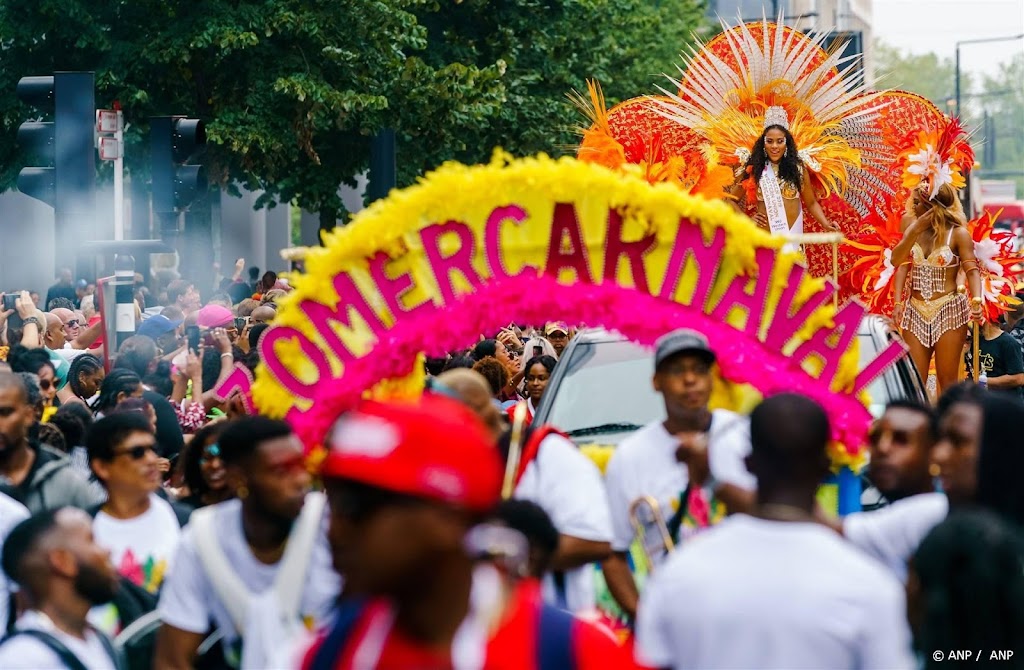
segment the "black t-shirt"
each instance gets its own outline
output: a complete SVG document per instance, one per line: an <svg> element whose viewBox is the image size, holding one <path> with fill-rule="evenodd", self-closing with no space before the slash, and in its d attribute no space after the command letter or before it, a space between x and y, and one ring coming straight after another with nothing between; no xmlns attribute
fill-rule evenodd
<svg viewBox="0 0 1024 670"><path fill-rule="evenodd" d="M160 455L166 458L171 459L177 456L183 448L184 444L183 434L174 409L168 400L157 392L146 389L142 397L152 405L156 414L156 422L157 426L156 437L160 450Z"/></svg>
<svg viewBox="0 0 1024 670"><path fill-rule="evenodd" d="M990 378L1024 373L1024 358L1021 347L1013 337L1006 333L1002 333L992 341L981 336L979 348L981 363L981 370ZM973 346L969 346L967 354L965 358L969 377L973 377ZM1018 399L1024 399L1024 389L1019 387L1012 389L994 389L1008 394Z"/></svg>

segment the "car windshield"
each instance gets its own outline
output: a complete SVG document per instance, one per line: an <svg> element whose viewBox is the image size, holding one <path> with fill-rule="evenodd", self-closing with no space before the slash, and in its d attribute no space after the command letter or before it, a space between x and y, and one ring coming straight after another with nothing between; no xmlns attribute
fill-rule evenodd
<svg viewBox="0 0 1024 670"><path fill-rule="evenodd" d="M866 389L869 399L868 409L873 417L878 418L884 413L886 405L891 401L884 374L874 380ZM879 353L874 339L870 333L860 333L858 337L859 351L859 364L861 369L865 368Z"/></svg>
<svg viewBox="0 0 1024 670"><path fill-rule="evenodd" d="M549 413L548 422L564 431L582 435L597 427L608 427L590 435L630 431L623 425L639 427L664 418L664 406L661 396L652 389L652 362L651 353L639 345L623 341L605 341L597 343L578 343L568 364Z"/></svg>

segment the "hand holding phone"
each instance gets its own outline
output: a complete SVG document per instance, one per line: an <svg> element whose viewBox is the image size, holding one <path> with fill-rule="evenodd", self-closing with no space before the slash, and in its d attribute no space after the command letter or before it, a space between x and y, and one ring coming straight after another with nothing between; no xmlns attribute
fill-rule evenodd
<svg viewBox="0 0 1024 670"><path fill-rule="evenodd" d="M4 312L16 310L16 303L19 296L15 293L5 293L2 300L3 308Z"/></svg>
<svg viewBox="0 0 1024 670"><path fill-rule="evenodd" d="M188 326L186 329L186 335L188 343L188 350L197 354L199 353L201 333L198 326Z"/></svg>

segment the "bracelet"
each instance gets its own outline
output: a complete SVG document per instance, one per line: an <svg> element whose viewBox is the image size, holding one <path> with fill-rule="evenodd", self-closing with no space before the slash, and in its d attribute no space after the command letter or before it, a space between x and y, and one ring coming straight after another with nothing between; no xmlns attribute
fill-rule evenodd
<svg viewBox="0 0 1024 670"><path fill-rule="evenodd" d="M231 353L223 353L220 355L222 359L223 358L226 357L233 358L233 354Z"/></svg>
<svg viewBox="0 0 1024 670"><path fill-rule="evenodd" d="M973 297L970 301L972 306L981 306L983 303L983 299L980 297Z"/></svg>

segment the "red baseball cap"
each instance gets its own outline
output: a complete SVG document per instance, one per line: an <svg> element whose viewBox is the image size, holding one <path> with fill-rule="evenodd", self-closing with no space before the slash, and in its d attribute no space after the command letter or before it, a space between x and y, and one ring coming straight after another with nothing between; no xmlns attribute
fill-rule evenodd
<svg viewBox="0 0 1024 670"><path fill-rule="evenodd" d="M428 394L412 402L390 402L366 401L339 419L326 440L327 453L321 467L321 476L347 479L391 491L447 503L475 511L489 511L499 500L502 471L499 453L492 437L475 414L459 402L442 396Z"/></svg>

